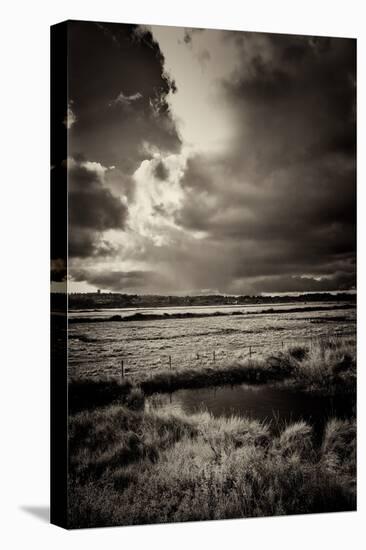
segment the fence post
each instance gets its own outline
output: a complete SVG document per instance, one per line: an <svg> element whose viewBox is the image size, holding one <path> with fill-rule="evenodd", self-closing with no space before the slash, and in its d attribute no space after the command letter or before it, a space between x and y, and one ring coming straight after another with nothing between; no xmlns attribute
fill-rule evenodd
<svg viewBox="0 0 366 550"><path fill-rule="evenodd" d="M196 359L199 360L199 353L196 354Z"/></svg>
<svg viewBox="0 0 366 550"><path fill-rule="evenodd" d="M249 346L249 354L250 358L252 354L252 348L253 347Z"/></svg>
<svg viewBox="0 0 366 550"><path fill-rule="evenodd" d="M121 363L121 376L123 380L124 377L124 361L122 358Z"/></svg>
<svg viewBox="0 0 366 550"><path fill-rule="evenodd" d="M171 369L172 368L171 361L171 355L169 355L169 368Z"/></svg>
<svg viewBox="0 0 366 550"><path fill-rule="evenodd" d="M214 363L216 359L215 352L216 351L213 351L213 361Z"/></svg>

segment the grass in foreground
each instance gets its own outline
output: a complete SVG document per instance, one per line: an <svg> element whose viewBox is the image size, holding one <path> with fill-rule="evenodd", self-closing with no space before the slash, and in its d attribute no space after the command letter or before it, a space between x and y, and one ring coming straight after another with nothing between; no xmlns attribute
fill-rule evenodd
<svg viewBox="0 0 366 550"><path fill-rule="evenodd" d="M69 421L69 528L231 518L352 510L356 509L356 425L354 420L331 419L326 425L321 446L317 443L310 425L303 421L288 425L279 434L271 432L269 424L238 417L215 418L206 413L189 416L157 409L144 410L145 394L220 384L250 382L261 383L276 381L292 384L302 389L324 393L354 392L356 380L355 344L353 340L335 339L308 347L296 346L264 359L186 369L162 371L132 380L72 380L69 387L70 416Z"/></svg>
<svg viewBox="0 0 366 550"><path fill-rule="evenodd" d="M189 416L158 411L143 412L135 394L133 409L120 405L114 405L92 411L85 411L70 417L69 528L81 527L232 518L352 510L356 508L356 422L333 419L327 423L321 447L316 446L313 441L311 426L303 422L288 425L279 436L272 436L268 424L239 417L213 418L207 413Z"/></svg>

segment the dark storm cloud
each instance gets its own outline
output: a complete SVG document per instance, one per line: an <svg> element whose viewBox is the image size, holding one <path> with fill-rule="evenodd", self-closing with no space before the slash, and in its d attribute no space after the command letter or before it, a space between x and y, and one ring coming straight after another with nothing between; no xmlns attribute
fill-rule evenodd
<svg viewBox="0 0 366 550"><path fill-rule="evenodd" d="M356 148L356 46L354 40L236 32L201 31L197 29L156 34L164 49L172 76L168 76L161 48L147 29L130 25L71 22L69 39L70 115L68 126L70 154L75 160L70 165L70 256L71 280L108 290L135 292L195 292L210 288L229 293L247 293L350 289L355 286ZM194 90L207 89L207 105L213 111L200 120L194 104ZM180 71L180 50L193 65L187 64L187 76ZM182 145L171 108L175 113L187 142ZM63 279L62 266L55 265L55 276ZM173 83L175 67L180 88ZM202 128L208 133L206 144Z"/></svg>
<svg viewBox="0 0 366 550"><path fill-rule="evenodd" d="M180 147L180 141L167 102L167 94L175 89L175 84L164 71L164 59L157 44L148 30L132 25L80 22L69 22L69 95L77 121L70 131L70 154L74 155L81 150L88 159L99 162L106 166L114 165L125 173L132 173L146 156L143 143L149 143L163 151L177 151Z"/></svg>
<svg viewBox="0 0 366 550"><path fill-rule="evenodd" d="M217 249L230 260L231 265L222 280L206 282L211 286L225 285L224 291L253 289L257 291L328 290L351 288L355 283L355 223L356 211L355 118L355 40L244 33L227 33L223 39L236 42L241 61L231 78L222 83L222 98L234 111L237 123L236 137L226 154L198 154L190 159L182 182L185 190L184 206L176 215L176 222L186 229L206 232L205 247ZM320 279L300 278L304 274L316 274Z"/></svg>
<svg viewBox="0 0 366 550"><path fill-rule="evenodd" d="M248 128L254 138L256 168L259 175L278 166L288 165L289 162L312 161L315 156L333 152L354 156L355 150L355 92L356 68L355 41L346 39L314 38L283 35L249 35L244 33L240 49L243 63L231 80L224 83L228 101L233 102L242 116L243 126ZM241 159L245 162L247 158L246 152Z"/></svg>
<svg viewBox="0 0 366 550"><path fill-rule="evenodd" d="M296 247L296 240L276 241L263 241L259 243L255 240L247 241L226 239L216 240L212 238L177 242L174 247L168 250L163 247L150 251L155 267L168 274L179 290L195 289L199 291L203 288L214 288L222 292L237 294L256 294L262 292L284 292L288 291L319 290L336 290L337 285L341 288L352 288L355 284L355 272L354 255L350 253L329 253L328 246L319 244L319 249ZM163 286L160 291L165 292ZM305 273L308 278L303 278Z"/></svg>
<svg viewBox="0 0 366 550"><path fill-rule="evenodd" d="M266 278L261 278L249 280L251 293L256 294L260 292L273 293L300 292L321 292L344 291L354 289L356 283L355 274L341 273L338 272L327 278L318 279L307 277L292 276L292 277L280 275L279 277L274 276Z"/></svg>
<svg viewBox="0 0 366 550"><path fill-rule="evenodd" d="M165 71L163 55L149 30L135 25L129 25L71 21L68 25L68 73L69 111L67 120L69 156L68 170L69 192L69 242L70 272L77 266L90 265L91 258L94 264L107 263L113 270L113 261L121 257L121 247L118 243L118 231L125 231L129 203L133 202L136 185L132 175L143 160L151 158L157 150L163 153L173 153L180 150L181 144L167 101L168 94L176 91L175 83ZM162 164L157 170L157 175L164 179L169 173ZM64 277L62 273L55 272L55 278Z"/></svg>
<svg viewBox="0 0 366 550"><path fill-rule="evenodd" d="M93 270L73 269L71 275L73 280L79 282L87 281L88 283L100 288L117 292L121 292L141 290L156 292L164 283L164 277L152 271L142 271L138 270L128 271L109 271L94 272Z"/></svg>
<svg viewBox="0 0 366 550"><path fill-rule="evenodd" d="M177 214L177 220L187 228L210 231L210 235L218 239L255 239L258 243L264 240L281 240L299 243L295 238L303 236L316 239L314 245L319 246L319 242L326 246L333 235L341 245L343 240L342 233L347 235L348 244L352 246L352 235L354 238L355 180L354 164L337 163L332 161L329 166L322 162L307 163L286 168L271 174L269 181L260 186L234 181L225 174L223 167L214 163L210 168L200 159L190 161L184 182L187 187L185 208ZM326 239L319 238L325 233Z"/></svg>
<svg viewBox="0 0 366 550"><path fill-rule="evenodd" d="M104 241L102 237L103 232L110 229L123 230L127 215L127 207L105 186L104 179L105 169L99 164L81 160L69 159L68 164L69 204L69 256L85 257L93 255L102 255L109 254L113 248Z"/></svg>

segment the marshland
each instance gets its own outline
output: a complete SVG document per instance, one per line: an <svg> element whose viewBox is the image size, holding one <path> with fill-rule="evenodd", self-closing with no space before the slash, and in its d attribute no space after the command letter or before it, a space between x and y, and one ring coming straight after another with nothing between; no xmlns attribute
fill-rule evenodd
<svg viewBox="0 0 366 550"><path fill-rule="evenodd" d="M225 315L211 315L221 309L215 307L209 316L171 317L156 311L153 318L110 321L110 310L101 322L72 322L69 326L69 527L78 527L153 523L355 510L356 506L356 350L354 305L350 303L341 308L314 304L303 311L288 305L264 310L263 306L225 309ZM96 312L82 312L85 318L96 318Z"/></svg>
<svg viewBox="0 0 366 550"><path fill-rule="evenodd" d="M62 366L68 361L68 524L72 528L356 510L356 110L356 41L348 38L109 23L70 21L64 23L67 36L67 94L61 110L54 109L67 152L51 162L53 220L51 273L55 371L64 383ZM61 432L54 446L66 458Z"/></svg>

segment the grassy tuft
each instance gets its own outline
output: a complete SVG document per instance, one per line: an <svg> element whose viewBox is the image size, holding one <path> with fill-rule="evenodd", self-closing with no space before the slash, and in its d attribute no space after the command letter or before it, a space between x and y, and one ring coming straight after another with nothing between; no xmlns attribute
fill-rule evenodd
<svg viewBox="0 0 366 550"><path fill-rule="evenodd" d="M293 379L300 386L308 390L320 391L324 393L335 393L356 392L356 351L355 340L349 339L333 338L335 339L321 340L311 346L301 360L297 360L294 364Z"/></svg>
<svg viewBox="0 0 366 550"><path fill-rule="evenodd" d="M135 410L140 410L144 408L145 402L145 395L141 388L137 387L133 387L127 395L125 400L126 404L130 409Z"/></svg>

